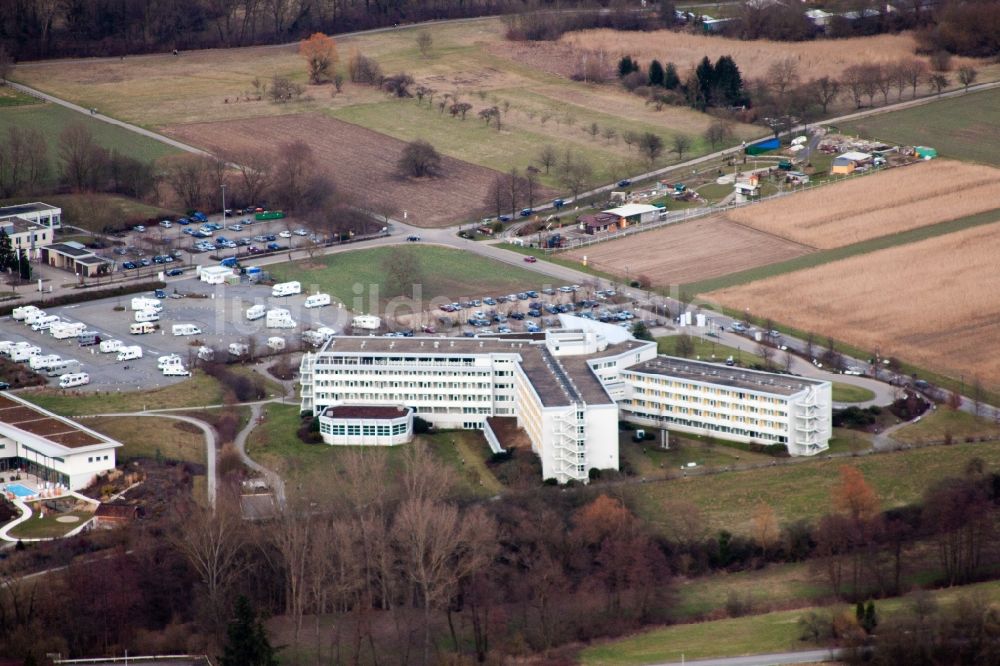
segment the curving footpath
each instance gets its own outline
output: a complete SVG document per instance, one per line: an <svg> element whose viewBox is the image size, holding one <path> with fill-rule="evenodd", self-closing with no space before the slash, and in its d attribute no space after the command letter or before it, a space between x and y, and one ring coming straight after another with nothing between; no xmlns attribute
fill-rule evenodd
<svg viewBox="0 0 1000 666"><path fill-rule="evenodd" d="M255 427L263 422L262 413L263 403L253 403L251 407L251 417L248 423L237 435L234 441L235 446L242 462L248 467L259 473L267 479L269 485L274 492L279 510L285 506L286 498L284 481L278 473L253 460L246 452L246 443L249 435Z"/></svg>

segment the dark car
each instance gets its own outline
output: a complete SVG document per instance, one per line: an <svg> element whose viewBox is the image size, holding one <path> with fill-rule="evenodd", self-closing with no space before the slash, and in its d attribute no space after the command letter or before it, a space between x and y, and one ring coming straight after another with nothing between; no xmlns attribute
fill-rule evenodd
<svg viewBox="0 0 1000 666"><path fill-rule="evenodd" d="M266 241L276 241L277 237L273 234L269 234L264 237Z"/></svg>
<svg viewBox="0 0 1000 666"><path fill-rule="evenodd" d="M174 276L178 276L183 274L183 270L179 268L173 268L166 271L166 275L169 276L173 277Z"/></svg>
<svg viewBox="0 0 1000 666"><path fill-rule="evenodd" d="M131 270L137 268L136 264L130 261L122 263L122 269L125 270Z"/></svg>
<svg viewBox="0 0 1000 666"><path fill-rule="evenodd" d="M178 224L184 226L191 224L191 220L185 217L183 217L176 220L176 224Z"/></svg>
<svg viewBox="0 0 1000 666"><path fill-rule="evenodd" d="M631 181L627 179L622 179L624 180L620 180L617 184L618 187L626 187L631 185Z"/></svg>
<svg viewBox="0 0 1000 666"><path fill-rule="evenodd" d="M7 390L11 388L11 386L9 383L0 381L0 390Z"/></svg>
<svg viewBox="0 0 1000 666"><path fill-rule="evenodd" d="M512 219L511 218L510 216L502 215L498 218L500 222L508 222Z"/></svg>
<svg viewBox="0 0 1000 666"><path fill-rule="evenodd" d="M266 246L268 250L274 251L281 250L282 246L276 242L269 242Z"/></svg>
<svg viewBox="0 0 1000 666"><path fill-rule="evenodd" d="M534 212L532 208L524 208L518 213L522 217L527 217L533 214L533 212Z"/></svg>
<svg viewBox="0 0 1000 666"><path fill-rule="evenodd" d="M416 242L421 240L421 237L417 235L411 235L406 238L406 240L412 242Z"/></svg>

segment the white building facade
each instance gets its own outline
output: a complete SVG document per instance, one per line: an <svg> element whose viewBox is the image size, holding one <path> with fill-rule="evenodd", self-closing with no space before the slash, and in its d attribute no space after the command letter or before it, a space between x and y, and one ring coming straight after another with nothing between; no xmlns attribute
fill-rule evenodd
<svg viewBox="0 0 1000 666"><path fill-rule="evenodd" d="M320 432L324 442L333 445L394 446L409 442L413 435L413 410L409 408L384 406L362 406L342 405L327 408L321 412L318 418Z"/></svg>
<svg viewBox="0 0 1000 666"><path fill-rule="evenodd" d="M656 343L620 338L621 328L580 319L581 327L550 330L542 338L419 338L333 337L317 352L303 356L300 371L302 410L321 415L338 406L388 406L403 408L441 428L483 429L489 417L515 417L541 459L544 479L587 481L590 469L618 469L618 419L743 442L786 446L791 455L812 455L828 448L832 404L830 383L699 363L695 371L682 369L697 362L656 356Z"/></svg>

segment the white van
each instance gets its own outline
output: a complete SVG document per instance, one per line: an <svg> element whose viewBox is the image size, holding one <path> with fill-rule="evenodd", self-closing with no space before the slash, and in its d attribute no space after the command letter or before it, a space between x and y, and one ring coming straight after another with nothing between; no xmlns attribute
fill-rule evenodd
<svg viewBox="0 0 1000 666"><path fill-rule="evenodd" d="M284 338L276 336L268 338L266 344L269 349L274 352L279 352L285 349L286 345L286 342Z"/></svg>
<svg viewBox="0 0 1000 666"><path fill-rule="evenodd" d="M198 348L197 356L199 360L206 361L212 361L214 358L214 350L211 348L206 346L202 346Z"/></svg>
<svg viewBox="0 0 1000 666"><path fill-rule="evenodd" d="M127 346L121 348L117 356L117 361L127 361L142 358L143 354L141 346Z"/></svg>
<svg viewBox="0 0 1000 666"><path fill-rule="evenodd" d="M239 343L231 343L228 348L229 354L238 357L246 355L249 353L249 348L247 344Z"/></svg>
<svg viewBox="0 0 1000 666"><path fill-rule="evenodd" d="M26 345L28 346L16 347L11 351L10 357L13 362L21 362L28 361L32 356L39 355L41 351L39 347L31 345Z"/></svg>
<svg viewBox="0 0 1000 666"><path fill-rule="evenodd" d="M331 301L330 294L314 294L307 297L304 303L304 308L315 308L330 305Z"/></svg>
<svg viewBox="0 0 1000 666"><path fill-rule="evenodd" d="M123 344L120 340L112 339L108 340L102 340L99 345L99 351L102 353L106 353L117 352L122 348Z"/></svg>
<svg viewBox="0 0 1000 666"><path fill-rule="evenodd" d="M75 374L81 372L81 365L79 361L72 359L62 359L48 366L46 374L51 377L60 376L66 374Z"/></svg>
<svg viewBox="0 0 1000 666"><path fill-rule="evenodd" d="M198 335L202 333L201 329L196 326L189 324L176 324L172 326L172 332L174 336L179 336Z"/></svg>
<svg viewBox="0 0 1000 666"><path fill-rule="evenodd" d="M147 322L158 321L160 317L159 313L151 310L144 310L142 311L137 311L134 316L136 322Z"/></svg>
<svg viewBox="0 0 1000 666"><path fill-rule="evenodd" d="M38 354L29 358L28 363L29 367L34 370L44 370L57 363L62 359L57 355L44 355Z"/></svg>
<svg viewBox="0 0 1000 666"><path fill-rule="evenodd" d="M291 318L289 310L279 308L267 311L266 316L266 328L296 328L297 322Z"/></svg>
<svg viewBox="0 0 1000 666"><path fill-rule="evenodd" d="M156 330L156 326L154 324L147 322L142 322L140 323L135 323L130 325L130 334L135 335L147 334L152 333Z"/></svg>
<svg viewBox="0 0 1000 666"><path fill-rule="evenodd" d="M50 315L36 319L31 325L32 330L37 331L47 330L54 324L60 321L60 317L56 315Z"/></svg>
<svg viewBox="0 0 1000 666"><path fill-rule="evenodd" d="M46 316L45 311L36 308L35 310L29 312L24 316L22 320L24 324L28 325L32 325L39 319Z"/></svg>
<svg viewBox="0 0 1000 666"><path fill-rule="evenodd" d="M87 373L72 373L70 374L64 374L59 377L59 388L69 388L89 384L91 379Z"/></svg>
<svg viewBox="0 0 1000 666"><path fill-rule="evenodd" d="M190 376L191 372L185 368L182 364L167 365L161 369L164 376Z"/></svg>
<svg viewBox="0 0 1000 666"><path fill-rule="evenodd" d="M135 311L154 310L158 311L162 310L162 305L160 300L148 297L135 297L131 299L131 309Z"/></svg>
<svg viewBox="0 0 1000 666"><path fill-rule="evenodd" d="M32 305L25 305L13 309L12 314L12 318L15 320L20 321L26 318L31 313L39 311L39 307Z"/></svg>
<svg viewBox="0 0 1000 666"><path fill-rule="evenodd" d="M245 315L247 320L257 320L263 318L266 314L266 306L258 304L247 309Z"/></svg>
<svg viewBox="0 0 1000 666"><path fill-rule="evenodd" d="M289 282L275 284L272 288L272 297L280 297L299 294L301 293L301 284L297 281L293 281Z"/></svg>

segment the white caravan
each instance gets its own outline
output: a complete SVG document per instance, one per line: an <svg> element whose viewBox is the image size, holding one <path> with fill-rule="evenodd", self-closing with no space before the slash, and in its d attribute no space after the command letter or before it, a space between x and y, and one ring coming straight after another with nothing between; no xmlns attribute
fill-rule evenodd
<svg viewBox="0 0 1000 666"><path fill-rule="evenodd" d="M198 335L202 333L200 328L191 324L176 324L172 326L172 332L174 336L181 336Z"/></svg>
<svg viewBox="0 0 1000 666"><path fill-rule="evenodd" d="M25 305L13 309L12 314L12 319L19 321L23 320L31 313L40 311L38 307L33 305Z"/></svg>
<svg viewBox="0 0 1000 666"><path fill-rule="evenodd" d="M301 293L301 284L297 281L293 281L289 282L275 284L272 288L272 297L281 297L299 294Z"/></svg>
<svg viewBox="0 0 1000 666"><path fill-rule="evenodd" d="M99 351L102 353L110 353L119 351L122 348L123 344L120 340L112 339L108 340L102 340L99 345Z"/></svg>
<svg viewBox="0 0 1000 666"><path fill-rule="evenodd" d="M228 348L229 354L237 357L246 356L249 352L249 348L247 344L239 343L231 343Z"/></svg>
<svg viewBox="0 0 1000 666"><path fill-rule="evenodd" d="M90 383L90 376L86 373L67 373L69 374L64 374L59 377L59 388L68 388L85 385Z"/></svg>
<svg viewBox="0 0 1000 666"><path fill-rule="evenodd" d="M172 365L168 365L161 369L164 376L190 376L191 372L185 368L182 364L176 364Z"/></svg>
<svg viewBox="0 0 1000 666"><path fill-rule="evenodd" d="M321 293L323 294L314 294L307 297L304 303L304 308L314 308L326 306L331 304L331 298L329 294Z"/></svg>
<svg viewBox="0 0 1000 666"><path fill-rule="evenodd" d="M149 322L131 323L129 331L131 335L137 335L153 333L156 329L155 325Z"/></svg>
<svg viewBox="0 0 1000 666"><path fill-rule="evenodd" d="M265 317L266 313L266 306L258 304L247 309L245 315L247 320L253 321Z"/></svg>
<svg viewBox="0 0 1000 666"><path fill-rule="evenodd" d="M60 376L64 374L73 374L81 372L81 365L79 361L72 359L61 359L61 360L49 366L46 372L47 375L51 377Z"/></svg>
<svg viewBox="0 0 1000 666"><path fill-rule="evenodd" d="M154 310L158 311L162 310L162 305L160 300L154 298L144 297L135 297L131 299L131 309L135 311Z"/></svg>
<svg viewBox="0 0 1000 666"><path fill-rule="evenodd" d="M60 321L60 317L56 315L50 315L36 319L31 325L32 330L37 331L47 330L54 324Z"/></svg>
<svg viewBox="0 0 1000 666"><path fill-rule="evenodd" d="M134 317L136 322L148 322L159 321L160 317L159 313L152 310L143 310L141 311L136 311Z"/></svg>
<svg viewBox="0 0 1000 666"><path fill-rule="evenodd" d="M42 352L38 346L28 345L27 346L17 347L12 350L10 355L12 361L21 362L28 361L33 356L38 355Z"/></svg>
<svg viewBox="0 0 1000 666"><path fill-rule="evenodd" d="M266 328L296 328L297 322L293 320L289 311L285 309L280 308L267 311L266 316Z"/></svg>
<svg viewBox="0 0 1000 666"><path fill-rule="evenodd" d="M142 347L135 345L137 346L127 346L120 349L117 357L117 361L128 361L142 358L143 354Z"/></svg>
<svg viewBox="0 0 1000 666"><path fill-rule="evenodd" d="M29 358L28 363L29 367L34 370L44 370L57 363L62 359L57 355L44 355L38 354Z"/></svg>
<svg viewBox="0 0 1000 666"><path fill-rule="evenodd" d="M286 345L286 340L282 337L275 336L268 338L266 344L269 349L273 352L279 352L285 349Z"/></svg>

